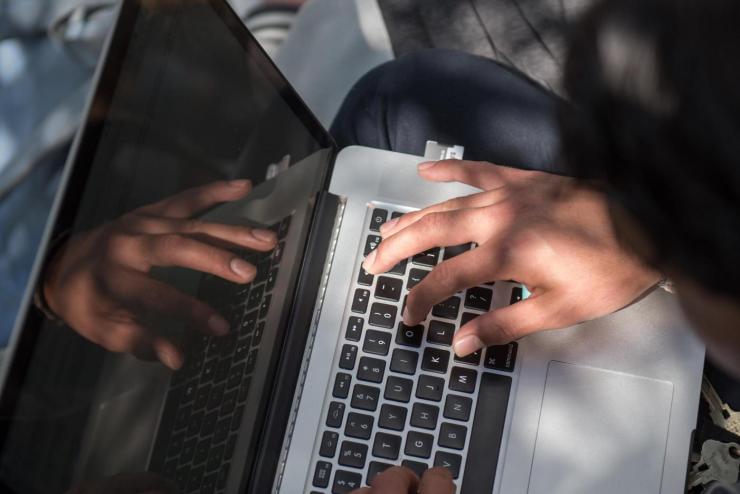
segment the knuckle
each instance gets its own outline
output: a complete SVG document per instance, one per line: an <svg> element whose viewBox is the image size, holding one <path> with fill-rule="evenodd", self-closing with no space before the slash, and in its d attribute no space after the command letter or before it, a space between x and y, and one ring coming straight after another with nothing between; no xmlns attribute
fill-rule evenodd
<svg viewBox="0 0 740 494"><path fill-rule="evenodd" d="M204 225L203 221L193 218L184 220L182 227L182 230L189 233L201 231Z"/></svg>
<svg viewBox="0 0 740 494"><path fill-rule="evenodd" d="M443 262L436 267L429 276L432 277L432 280L436 285L444 287L451 287L456 286L459 278L459 275L457 270L447 262Z"/></svg>

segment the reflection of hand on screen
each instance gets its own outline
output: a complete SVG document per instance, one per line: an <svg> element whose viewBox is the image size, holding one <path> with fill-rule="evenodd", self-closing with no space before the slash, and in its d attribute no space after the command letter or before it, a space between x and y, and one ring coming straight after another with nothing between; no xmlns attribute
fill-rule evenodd
<svg viewBox="0 0 740 494"><path fill-rule="evenodd" d="M142 207L96 229L72 235L50 260L43 283L43 295L51 311L83 336L111 351L132 353L141 358L156 358L172 369L178 369L183 363L183 351L173 339L160 329L173 321L184 322L187 327L209 334L226 334L229 329L227 321L208 305L150 276L150 269L157 267L181 267L212 274L235 283L248 283L255 277L256 268L233 253L231 249L244 248L269 252L276 244L276 235L273 231L215 223L194 219L197 213L220 203L242 199L252 190L250 181L238 180L229 182L218 182L185 191L156 203Z"/></svg>

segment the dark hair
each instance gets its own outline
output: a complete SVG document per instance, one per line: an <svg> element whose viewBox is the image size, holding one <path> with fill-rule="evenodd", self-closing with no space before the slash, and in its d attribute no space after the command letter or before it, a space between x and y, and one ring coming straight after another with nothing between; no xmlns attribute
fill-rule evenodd
<svg viewBox="0 0 740 494"><path fill-rule="evenodd" d="M600 2L578 22L570 36L564 83L570 102L561 112L564 157L576 176L594 177L604 183L609 197L632 215L654 246L659 257L646 261L658 267L672 266L712 290L735 295L740 294L740 0L609 0Z"/></svg>

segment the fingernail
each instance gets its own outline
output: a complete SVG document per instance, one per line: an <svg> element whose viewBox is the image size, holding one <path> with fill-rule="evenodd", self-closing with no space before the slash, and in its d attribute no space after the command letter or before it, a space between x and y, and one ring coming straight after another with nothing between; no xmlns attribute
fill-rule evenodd
<svg viewBox="0 0 740 494"><path fill-rule="evenodd" d="M432 167L438 163L435 161L430 161L428 162L424 162L419 164L418 166L418 170L421 171L426 170Z"/></svg>
<svg viewBox="0 0 740 494"><path fill-rule="evenodd" d="M412 326L414 324L411 320L409 312L407 307L406 306L403 310L402 317L403 323L408 326Z"/></svg>
<svg viewBox="0 0 740 494"><path fill-rule="evenodd" d="M230 263L230 267L233 272L242 278L247 279L252 279L255 273L255 268L245 261L239 258L233 258Z"/></svg>
<svg viewBox="0 0 740 494"><path fill-rule="evenodd" d="M158 354L159 360L165 365L169 368L173 370L178 370L182 365L181 359L177 356L168 351L159 350Z"/></svg>
<svg viewBox="0 0 740 494"><path fill-rule="evenodd" d="M239 179L235 180L230 180L229 185L233 187L237 187L241 188L246 187L249 183L250 185L250 180L246 179Z"/></svg>
<svg viewBox="0 0 740 494"><path fill-rule="evenodd" d="M272 242L276 240L276 233L270 230L257 229L252 230L252 235L258 240L264 242Z"/></svg>
<svg viewBox="0 0 740 494"><path fill-rule="evenodd" d="M375 261L376 255L376 250L373 250L368 254L363 263L363 267L366 271L370 272L370 270L372 267Z"/></svg>
<svg viewBox="0 0 740 494"><path fill-rule="evenodd" d="M398 223L398 218L389 221L380 226L380 230L381 234L385 233L392 230Z"/></svg>
<svg viewBox="0 0 740 494"><path fill-rule="evenodd" d="M218 335L224 335L228 334L229 330L229 324L224 318L217 314L213 314L208 320L208 325L211 330Z"/></svg>
<svg viewBox="0 0 740 494"><path fill-rule="evenodd" d="M454 351L458 357L463 357L473 353L478 350L482 349L484 346L483 342L475 335L469 335L462 338L458 341L454 343L453 348Z"/></svg>

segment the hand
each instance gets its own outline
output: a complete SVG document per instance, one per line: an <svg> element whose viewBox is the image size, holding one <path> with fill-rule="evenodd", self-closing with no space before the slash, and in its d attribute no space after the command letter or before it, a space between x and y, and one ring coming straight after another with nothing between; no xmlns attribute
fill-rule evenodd
<svg viewBox="0 0 740 494"><path fill-rule="evenodd" d="M142 207L96 229L73 235L50 261L44 281L44 296L52 311L83 336L111 351L132 353L141 358L156 358L172 369L178 369L183 363L183 353L171 334L162 331L168 321L180 321L197 330L220 335L227 334L229 323L212 308L200 301L150 277L149 272L154 267L181 267L212 274L235 283L248 283L255 277L256 268L229 251L230 247L269 251L276 245L276 234L271 231L215 223L193 219L194 214L220 203L244 198L251 189L249 181L218 182L184 191L160 202Z"/></svg>
<svg viewBox="0 0 740 494"><path fill-rule="evenodd" d="M441 263L409 293L403 318L406 325L417 324L424 319L433 305L466 288L490 281L515 280L524 284L532 294L528 299L510 306L494 309L463 326L454 337L454 351L462 357L488 345L503 344L539 330L560 328L608 314L629 304L657 283L659 276L621 248L612 227L605 197L596 191L579 185L575 180L535 171L526 171L479 162L448 160L419 164L419 174L426 179L439 182L457 181L482 189L482 192L444 202L390 221L381 227L382 243L365 259L364 266L369 273L378 274L388 270L401 260L430 248L476 242L477 248Z"/></svg>
<svg viewBox="0 0 740 494"><path fill-rule="evenodd" d="M441 467L434 468L426 471L420 480L410 469L396 466L388 469L374 478L371 486L355 490L350 494L454 494L456 490L452 477L448 470Z"/></svg>
<svg viewBox="0 0 740 494"><path fill-rule="evenodd" d="M72 488L65 494L177 494L177 486L171 481L153 473L147 472L142 473L126 474L121 474L95 481L83 483Z"/></svg>

